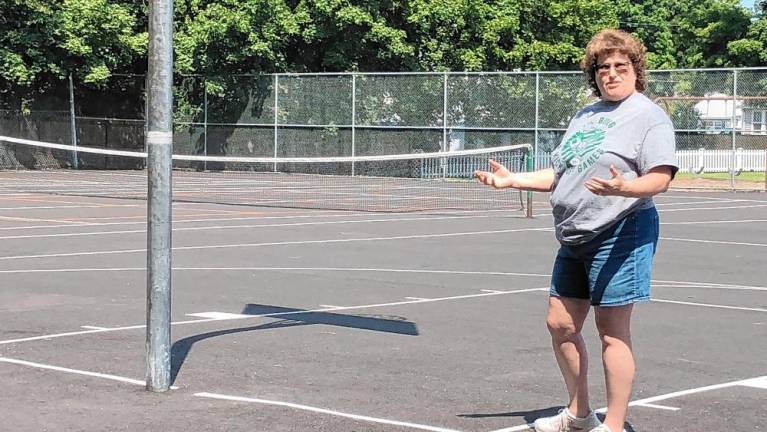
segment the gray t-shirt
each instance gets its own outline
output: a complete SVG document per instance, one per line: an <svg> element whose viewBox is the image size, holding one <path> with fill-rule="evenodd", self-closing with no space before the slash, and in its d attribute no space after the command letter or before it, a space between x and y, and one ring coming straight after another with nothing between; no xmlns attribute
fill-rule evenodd
<svg viewBox="0 0 767 432"><path fill-rule="evenodd" d="M652 168L664 165L672 167L672 172L676 174L675 137L672 122L663 110L644 95L638 92L619 102L613 102L601 100L579 111L571 121L561 142L552 153L552 165L555 172L555 179L550 198L554 216L556 236L560 243L568 245L584 243L592 239L631 212L655 206L652 198L631 198L615 196L598 196L586 189L584 183L593 176L608 179L613 178L608 168L613 164L626 180L631 180L645 174Z"/></svg>

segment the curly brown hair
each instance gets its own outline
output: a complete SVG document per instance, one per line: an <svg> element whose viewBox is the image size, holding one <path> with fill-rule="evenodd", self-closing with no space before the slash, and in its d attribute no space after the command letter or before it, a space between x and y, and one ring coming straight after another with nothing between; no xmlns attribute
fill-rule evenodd
<svg viewBox="0 0 767 432"><path fill-rule="evenodd" d="M597 61L600 55L616 52L626 55L632 63L636 76L636 91L643 92L646 88L647 84L646 73L646 61L645 57L646 49L642 42L630 33L621 30L613 29L604 29L594 35L586 47L585 54L580 65L581 69L586 75L590 86L596 96L601 97L601 93L597 85L596 78L596 71Z"/></svg>

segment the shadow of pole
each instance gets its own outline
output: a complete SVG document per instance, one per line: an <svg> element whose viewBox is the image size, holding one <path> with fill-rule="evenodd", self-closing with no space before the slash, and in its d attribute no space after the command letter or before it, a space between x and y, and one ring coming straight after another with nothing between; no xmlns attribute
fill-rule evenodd
<svg viewBox="0 0 767 432"><path fill-rule="evenodd" d="M249 304L243 310L242 314L266 318L286 318L276 322L239 328L213 331L187 337L174 342L171 348L171 384L174 384L181 369L193 346L200 341L221 336L247 332L318 324L414 336L419 335L415 324L400 317L387 317L360 315L347 315L328 312L315 312L298 309L267 305Z"/></svg>

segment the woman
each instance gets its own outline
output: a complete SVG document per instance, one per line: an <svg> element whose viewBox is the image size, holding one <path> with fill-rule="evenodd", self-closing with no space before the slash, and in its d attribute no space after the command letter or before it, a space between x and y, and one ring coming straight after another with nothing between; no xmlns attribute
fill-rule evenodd
<svg viewBox="0 0 767 432"><path fill-rule="evenodd" d="M548 307L547 322L555 356L569 393L569 403L558 415L536 420L534 425L537 432L591 431L596 432L622 432L628 408L635 369L630 336L630 319L634 303L649 300L650 278L653 258L658 238L658 215L651 197L666 191L677 170L673 124L663 110L642 94L646 86L644 45L627 32L609 29L597 33L588 44L581 67L599 101L579 111L571 121L561 143L552 153L552 168L528 173L513 173L491 160L491 172L478 171L474 174L483 183L494 187L550 192L557 239L561 245L554 263ZM588 365L586 348L581 333L585 319L592 305L601 343L607 395L607 413L602 425L589 406L587 373Z"/></svg>

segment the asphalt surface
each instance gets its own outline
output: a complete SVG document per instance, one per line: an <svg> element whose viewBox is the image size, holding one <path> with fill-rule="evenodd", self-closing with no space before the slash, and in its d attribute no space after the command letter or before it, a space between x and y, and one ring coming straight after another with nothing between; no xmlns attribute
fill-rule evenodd
<svg viewBox="0 0 767 432"><path fill-rule="evenodd" d="M545 326L547 288L556 247L544 193L536 195L536 216L531 220L514 211L406 213L368 213L174 203L173 245L172 368L173 390L159 394L146 391L146 202L134 200L23 193L0 193L0 423L1 431L412 431L513 432L540 416L556 413L566 397ZM637 373L627 431L762 431L767 425L767 194L759 193L670 192L656 198L662 225L652 289L653 302L636 305L633 326ZM594 409L605 405L598 339L591 318L585 332L590 352L591 395Z"/></svg>

